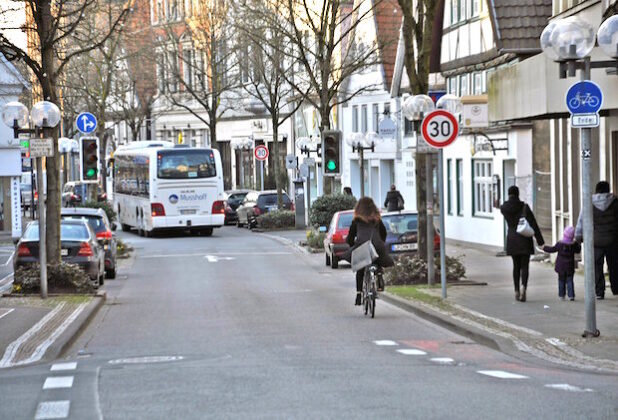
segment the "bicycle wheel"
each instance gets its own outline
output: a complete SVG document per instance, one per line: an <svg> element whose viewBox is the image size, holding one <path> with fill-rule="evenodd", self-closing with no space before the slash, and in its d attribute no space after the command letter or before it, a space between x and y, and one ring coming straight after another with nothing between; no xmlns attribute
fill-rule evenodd
<svg viewBox="0 0 618 420"><path fill-rule="evenodd" d="M368 276L367 272L365 272L363 284L363 294L364 314L367 315L369 311L369 306L370 300L369 296L368 283Z"/></svg>
<svg viewBox="0 0 618 420"><path fill-rule="evenodd" d="M374 318L375 316L376 296L375 284L373 284L372 287L372 292L370 296L370 309L371 317Z"/></svg>

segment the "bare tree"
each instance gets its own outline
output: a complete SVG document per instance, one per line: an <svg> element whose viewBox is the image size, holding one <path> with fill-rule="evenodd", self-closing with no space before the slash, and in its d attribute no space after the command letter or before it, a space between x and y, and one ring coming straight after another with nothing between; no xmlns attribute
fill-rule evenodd
<svg viewBox="0 0 618 420"><path fill-rule="evenodd" d="M2 33L7 29L12 29L10 23L0 28L0 52L10 60L20 60L26 63L40 89L41 98L60 105L60 96L59 82L68 64L77 57L100 47L115 33L126 14L128 7L124 7L105 30L93 32L87 29L89 22L84 19L90 10L98 5L99 0L56 1L52 0L11 0L16 8L26 11L28 17L24 28L29 36L29 50L22 49ZM60 253L60 159L56 156L47 159L47 199L46 204L49 223L47 233L48 263L59 263L61 258ZM49 135L53 138L56 151L58 146L58 128L49 131ZM81 42L67 43L69 36Z"/></svg>

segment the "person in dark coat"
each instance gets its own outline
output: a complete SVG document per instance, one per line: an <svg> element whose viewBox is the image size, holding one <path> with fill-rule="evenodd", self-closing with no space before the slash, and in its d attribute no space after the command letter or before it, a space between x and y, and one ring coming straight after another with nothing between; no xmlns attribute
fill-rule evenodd
<svg viewBox="0 0 618 420"><path fill-rule="evenodd" d="M508 255L512 257L513 265L513 277L515 293L515 299L522 302L526 302L526 294L529 271L529 265L530 257L534 252L533 239L517 233L517 228L520 217L524 216L534 231L534 235L539 246L544 246L544 240L533 213L529 206L525 203L519 200L519 190L517 186L511 186L508 190L508 199L500 208L508 227L506 243L506 251ZM520 289L520 278L522 288Z"/></svg>
<svg viewBox="0 0 618 420"><path fill-rule="evenodd" d="M390 190L387 194L384 204L388 211L394 211L403 210L404 206L404 200L402 196L394 184L390 186Z"/></svg>
<svg viewBox="0 0 618 420"><path fill-rule="evenodd" d="M595 290L597 299L604 299L605 291L605 279L603 270L604 260L606 260L608 265L611 288L613 295L618 295L618 201L614 195L610 192L610 185L605 181L601 181L596 185L595 192L592 196L593 211L594 243L595 277ZM577 240L581 242L583 238L583 229L582 214L580 214L575 231L575 236Z"/></svg>
<svg viewBox="0 0 618 420"><path fill-rule="evenodd" d="M574 240L574 233L575 229L571 226L564 229L563 240L557 242L554 246L544 246L543 251L550 253L557 252L558 254L555 263L555 271L558 275L559 287L559 296L561 300L565 300L565 287L569 298L573 302L575 297L573 280L575 269L575 254L581 251L580 243Z"/></svg>
<svg viewBox="0 0 618 420"><path fill-rule="evenodd" d="M357 203L354 209L354 215L346 241L351 248L341 258L351 260L352 251L365 242L371 240L378 254L378 259L373 263L381 267L389 267L394 265L394 262L386 250L385 241L387 235L386 228L382 222L380 212L373 200L369 197L362 197ZM361 297L364 274L364 268L356 272L356 288L357 292L356 296L355 305L361 305Z"/></svg>

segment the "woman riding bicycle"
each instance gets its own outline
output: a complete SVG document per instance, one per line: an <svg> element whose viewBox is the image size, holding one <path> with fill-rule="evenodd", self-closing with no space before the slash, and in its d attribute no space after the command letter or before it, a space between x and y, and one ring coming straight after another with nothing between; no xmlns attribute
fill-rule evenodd
<svg viewBox="0 0 618 420"><path fill-rule="evenodd" d="M352 251L366 241L371 240L378 254L378 258L373 264L382 267L389 267L394 265L394 262L386 250L384 242L387 234L385 226L382 222L380 212L373 200L369 197L361 197L354 208L354 217L346 240L351 249L344 255L344 259L350 260ZM356 296L355 305L361 305L361 296L365 268L356 272L356 288L357 292ZM383 284L379 284L379 289L383 288Z"/></svg>

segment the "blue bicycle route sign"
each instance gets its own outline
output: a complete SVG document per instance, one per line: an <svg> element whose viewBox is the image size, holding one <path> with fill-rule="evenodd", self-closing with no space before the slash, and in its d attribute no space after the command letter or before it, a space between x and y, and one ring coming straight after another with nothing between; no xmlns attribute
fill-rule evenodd
<svg viewBox="0 0 618 420"><path fill-rule="evenodd" d="M603 100L603 95L600 87L595 83L591 81L580 81L571 86L567 92L566 97L566 103L570 113L574 115L579 114L596 114L602 106Z"/></svg>
<svg viewBox="0 0 618 420"><path fill-rule="evenodd" d="M75 122L78 130L84 134L88 134L94 132L97 126L97 122L96 118L92 113L86 112L81 112L77 117Z"/></svg>

